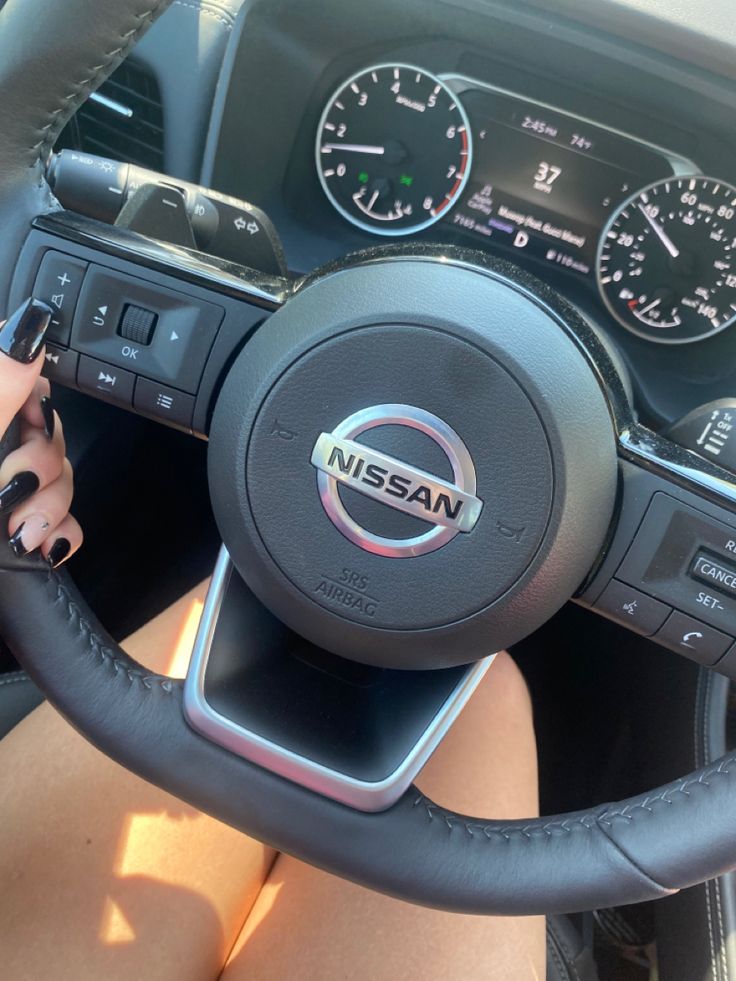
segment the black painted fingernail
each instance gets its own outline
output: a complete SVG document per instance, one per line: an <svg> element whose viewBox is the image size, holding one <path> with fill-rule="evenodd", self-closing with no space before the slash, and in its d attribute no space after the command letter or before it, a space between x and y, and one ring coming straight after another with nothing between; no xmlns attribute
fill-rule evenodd
<svg viewBox="0 0 736 981"><path fill-rule="evenodd" d="M17 558L22 558L26 555L28 550L25 547L22 540L22 534L25 523L22 523L16 531L14 535L9 539L9 545Z"/></svg>
<svg viewBox="0 0 736 981"><path fill-rule="evenodd" d="M23 471L14 476L0 491L0 513L12 510L35 493L39 488L40 482L36 474L30 471Z"/></svg>
<svg viewBox="0 0 736 981"><path fill-rule="evenodd" d="M40 401L41 409L44 422L44 430L46 437L50 442L53 438L55 429L55 415L51 400L49 396L43 396Z"/></svg>
<svg viewBox="0 0 736 981"><path fill-rule="evenodd" d="M20 363L31 363L38 355L42 347L46 331L53 313L51 306L30 296L0 327L0 351Z"/></svg>
<svg viewBox="0 0 736 981"><path fill-rule="evenodd" d="M59 566L68 556L71 550L71 543L65 538L61 537L56 540L48 553L47 560L53 569Z"/></svg>

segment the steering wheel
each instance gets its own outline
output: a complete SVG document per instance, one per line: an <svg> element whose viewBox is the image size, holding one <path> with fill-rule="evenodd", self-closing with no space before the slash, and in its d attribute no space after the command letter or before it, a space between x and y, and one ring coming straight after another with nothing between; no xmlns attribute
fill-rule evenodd
<svg viewBox="0 0 736 981"><path fill-rule="evenodd" d="M612 360L596 335L569 305L520 271L477 254L415 246L356 257L284 292L285 301L247 343L230 368L218 397L210 432L209 467L214 510L231 559L248 586L273 613L312 642L358 662L421 669L470 662L512 643L544 623L616 548L622 555L634 534L614 518L621 486L643 474L734 512L734 493L723 472L636 425ZM96 746L128 769L240 830L335 874L415 903L463 912L519 915L571 911L658 898L734 868L733 817L736 812L736 756L726 756L706 768L641 796L569 814L509 823L451 813L410 787L390 808L369 814L322 796L201 736L184 718L182 683L143 671L106 633L68 577L33 559L18 560L0 549L0 632L51 702ZM96 0L92 17L88 0L9 0L0 13L0 306L7 307L14 264L36 218L59 211L44 178L44 163L61 127L167 6L167 0ZM373 582L379 601L371 613L337 610L314 588L314 570L354 568ZM336 487L351 490L368 478L350 505ZM408 453L423 466L401 466ZM108 230L95 231L102 252ZM271 438L285 427L294 439Z"/></svg>

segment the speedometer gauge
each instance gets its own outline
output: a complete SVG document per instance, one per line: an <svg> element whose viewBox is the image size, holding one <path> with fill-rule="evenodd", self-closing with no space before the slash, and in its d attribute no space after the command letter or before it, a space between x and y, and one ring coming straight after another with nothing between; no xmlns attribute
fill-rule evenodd
<svg viewBox="0 0 736 981"><path fill-rule="evenodd" d="M441 80L421 68L400 64L384 64L369 68L347 79L328 101L318 125L316 148L317 168L324 191L335 208L354 225L379 235L404 235L423 229L438 220L458 198L466 182L471 162L472 142L467 116L456 96Z"/></svg>
<svg viewBox="0 0 736 981"><path fill-rule="evenodd" d="M736 188L715 179L703 177L683 177L658 181L628 199L613 215L603 232L598 250L597 275L602 296L611 313L629 330L650 340L665 343L689 343L723 330L736 320Z"/></svg>

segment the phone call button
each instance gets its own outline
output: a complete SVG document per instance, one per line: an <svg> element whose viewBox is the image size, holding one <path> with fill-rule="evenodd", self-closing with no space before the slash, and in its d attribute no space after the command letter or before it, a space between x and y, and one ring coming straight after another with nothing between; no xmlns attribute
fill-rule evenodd
<svg viewBox="0 0 736 981"><path fill-rule="evenodd" d="M733 643L733 638L701 622L678 611L674 611L656 634L654 639L664 645L704 665L714 665Z"/></svg>

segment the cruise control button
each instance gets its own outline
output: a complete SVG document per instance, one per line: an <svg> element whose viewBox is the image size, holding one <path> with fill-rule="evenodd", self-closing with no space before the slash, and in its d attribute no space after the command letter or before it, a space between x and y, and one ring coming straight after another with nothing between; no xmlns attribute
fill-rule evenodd
<svg viewBox="0 0 736 981"><path fill-rule="evenodd" d="M72 323L77 302L88 263L65 255L59 252L49 251L43 257L33 288L34 296L47 302L55 312L47 331L47 338L63 345L69 345Z"/></svg>
<svg viewBox="0 0 736 981"><path fill-rule="evenodd" d="M194 397L144 378L138 378L135 390L134 403L135 409L165 421L190 429L192 422L195 401Z"/></svg>
<svg viewBox="0 0 736 981"><path fill-rule="evenodd" d="M99 396L107 400L128 408L132 406L135 381L135 375L131 373L111 365L86 356L81 356L78 369L77 382L80 389Z"/></svg>
<svg viewBox="0 0 736 981"><path fill-rule="evenodd" d="M654 634L672 612L670 607L617 580L612 580L597 601L594 608L599 612L623 624L633 631L648 636Z"/></svg>
<svg viewBox="0 0 736 981"><path fill-rule="evenodd" d="M701 551L695 557L690 573L692 577L723 591L732 596L736 596L736 569L729 563L717 559L707 553Z"/></svg>
<svg viewBox="0 0 736 981"><path fill-rule="evenodd" d="M714 629L678 611L674 611L662 628L655 636L656 641L704 665L714 665L733 643L733 638Z"/></svg>
<svg viewBox="0 0 736 981"><path fill-rule="evenodd" d="M77 352L57 347L52 344L47 343L44 357L45 361L42 372L49 380L72 387L76 385L79 356Z"/></svg>

